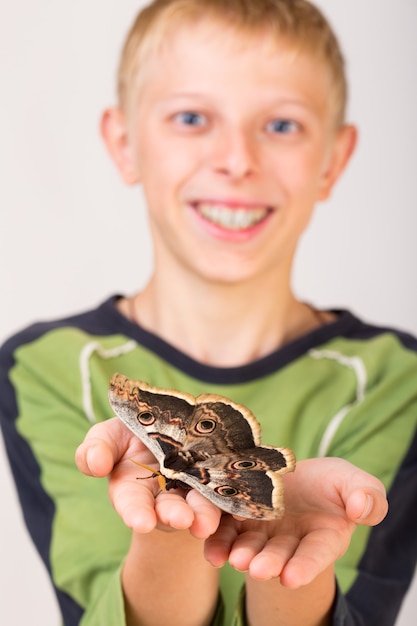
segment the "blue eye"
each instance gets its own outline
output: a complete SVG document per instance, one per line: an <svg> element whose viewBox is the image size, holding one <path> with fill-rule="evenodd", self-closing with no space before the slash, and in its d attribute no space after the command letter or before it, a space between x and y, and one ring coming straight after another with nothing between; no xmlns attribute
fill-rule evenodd
<svg viewBox="0 0 417 626"><path fill-rule="evenodd" d="M300 129L298 123L292 120L286 119L276 119L268 123L267 128L268 131L273 133L290 134L295 132Z"/></svg>
<svg viewBox="0 0 417 626"><path fill-rule="evenodd" d="M205 125L206 119L204 115L191 111L186 111L176 114L174 119L180 124L187 126L200 127Z"/></svg>

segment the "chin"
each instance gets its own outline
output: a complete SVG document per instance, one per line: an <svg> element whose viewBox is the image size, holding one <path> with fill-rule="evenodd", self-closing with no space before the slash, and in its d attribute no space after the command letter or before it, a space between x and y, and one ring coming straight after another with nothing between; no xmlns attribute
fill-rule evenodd
<svg viewBox="0 0 417 626"><path fill-rule="evenodd" d="M198 276L208 284L215 286L220 286L231 287L245 284L250 282L259 278L259 273L254 271L243 271L241 264L234 268L232 264L227 264L227 263L217 268L212 266L208 268L202 269L195 271Z"/></svg>

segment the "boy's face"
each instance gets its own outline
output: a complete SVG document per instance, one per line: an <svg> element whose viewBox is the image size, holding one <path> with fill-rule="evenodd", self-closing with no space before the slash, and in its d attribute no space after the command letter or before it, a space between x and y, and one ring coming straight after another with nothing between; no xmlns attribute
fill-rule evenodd
<svg viewBox="0 0 417 626"><path fill-rule="evenodd" d="M268 35L248 37L209 22L191 28L183 27L168 38L161 50L146 61L140 80L140 86L126 118L126 132L122 155L116 159L126 182L141 181L148 204L157 262L169 269L177 264L209 280L228 283L261 277L263 273L282 271L288 276L297 243L310 218L316 202L327 197L354 144L354 130L350 127L336 130L333 123L330 79L325 66L283 44L279 48Z"/></svg>

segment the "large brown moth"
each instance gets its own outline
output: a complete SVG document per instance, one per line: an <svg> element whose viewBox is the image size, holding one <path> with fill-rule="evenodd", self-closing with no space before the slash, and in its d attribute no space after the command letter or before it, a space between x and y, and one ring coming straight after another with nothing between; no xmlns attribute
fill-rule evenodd
<svg viewBox="0 0 417 626"><path fill-rule="evenodd" d="M120 374L114 374L110 381L109 400L114 412L122 421L149 449L159 462L160 472L165 478L167 490L177 486L194 488L225 512L246 518L267 520L281 517L284 511L282 475L295 469L295 456L289 448L277 448L260 444L261 427L249 409L222 396L211 394L200 395L196 398L186 393L153 387L144 382L132 380Z"/></svg>

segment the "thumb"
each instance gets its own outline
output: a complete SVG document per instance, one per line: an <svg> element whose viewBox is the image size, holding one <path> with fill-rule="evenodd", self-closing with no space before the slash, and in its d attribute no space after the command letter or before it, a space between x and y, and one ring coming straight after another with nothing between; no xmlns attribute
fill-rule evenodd
<svg viewBox="0 0 417 626"><path fill-rule="evenodd" d="M79 470L86 475L101 477L107 476L112 471L114 466L128 450L131 439L138 445L143 446L136 437L133 437L129 430L125 427L119 419L115 417L93 425L87 433L84 440L76 450L75 459Z"/></svg>
<svg viewBox="0 0 417 626"><path fill-rule="evenodd" d="M351 492L348 497L346 503L346 514L354 523L364 525L373 526L378 524L386 517L388 510L388 503L386 497L385 490L382 484L378 485L380 486L357 489Z"/></svg>

